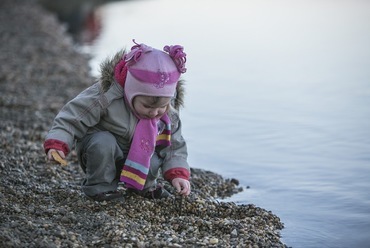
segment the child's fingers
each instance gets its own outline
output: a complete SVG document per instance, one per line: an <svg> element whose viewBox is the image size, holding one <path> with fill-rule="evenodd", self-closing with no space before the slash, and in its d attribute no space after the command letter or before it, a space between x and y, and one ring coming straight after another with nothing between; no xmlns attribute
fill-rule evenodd
<svg viewBox="0 0 370 248"><path fill-rule="evenodd" d="M176 192L182 195L186 195L185 196L189 195L191 190L190 189L190 182L187 180L179 178L175 178L172 182L172 184L176 190Z"/></svg>
<svg viewBox="0 0 370 248"><path fill-rule="evenodd" d="M54 159L52 155L52 152L57 151L54 149L50 149L47 154L47 159L50 161L54 161Z"/></svg>
<svg viewBox="0 0 370 248"><path fill-rule="evenodd" d="M65 159L65 155L63 151L61 151L57 150L57 151L61 158Z"/></svg>
<svg viewBox="0 0 370 248"><path fill-rule="evenodd" d="M182 189L178 192L181 194L186 196L190 194L190 182L186 181L183 181L180 186L181 188Z"/></svg>
<svg viewBox="0 0 370 248"><path fill-rule="evenodd" d="M189 181L186 181L185 185L186 185L183 189L184 196L185 194L186 196L190 194L191 190L190 183Z"/></svg>
<svg viewBox="0 0 370 248"><path fill-rule="evenodd" d="M176 192L180 193L181 191L181 186L179 182L177 181L175 181L173 185L175 187L176 191Z"/></svg>
<svg viewBox="0 0 370 248"><path fill-rule="evenodd" d="M65 159L64 160L65 156L64 152L55 150L56 149L51 149L50 151L49 149L48 155L48 159L51 161L55 161L59 163L64 166L66 166L68 164L66 160Z"/></svg>

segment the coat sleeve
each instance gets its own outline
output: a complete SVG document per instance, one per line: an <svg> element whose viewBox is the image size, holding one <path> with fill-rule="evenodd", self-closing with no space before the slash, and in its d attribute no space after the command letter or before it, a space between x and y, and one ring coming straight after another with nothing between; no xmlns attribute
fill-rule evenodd
<svg viewBox="0 0 370 248"><path fill-rule="evenodd" d="M72 148L75 139L81 138L86 134L88 129L94 126L99 122L102 111L101 102L100 86L96 83L82 92L76 97L67 103L56 116L51 129L47 135L44 145L45 152L52 148L62 150L67 154Z"/></svg>
<svg viewBox="0 0 370 248"><path fill-rule="evenodd" d="M188 155L186 142L182 135L181 128L181 121L177 113L171 117L172 123L171 146L163 148L159 153L160 157L164 158L162 169L164 178L169 181L177 177L183 178L189 181L190 175L190 168L187 161L187 157Z"/></svg>

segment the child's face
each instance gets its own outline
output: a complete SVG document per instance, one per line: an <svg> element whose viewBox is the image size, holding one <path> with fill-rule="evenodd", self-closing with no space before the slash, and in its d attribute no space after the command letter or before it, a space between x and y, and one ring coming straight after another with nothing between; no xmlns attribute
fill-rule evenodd
<svg viewBox="0 0 370 248"><path fill-rule="evenodd" d="M141 118L146 119L159 118L163 116L166 112L169 106L171 99L172 98L164 97L163 97L141 96L136 96L133 100L133 107L136 112L139 116Z"/></svg>

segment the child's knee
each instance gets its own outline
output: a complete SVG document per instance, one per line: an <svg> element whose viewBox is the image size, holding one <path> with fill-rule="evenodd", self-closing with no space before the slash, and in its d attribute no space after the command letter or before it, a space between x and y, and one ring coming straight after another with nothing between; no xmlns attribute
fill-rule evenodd
<svg viewBox="0 0 370 248"><path fill-rule="evenodd" d="M95 134L94 134L90 141L90 144L87 152L91 152L95 154L98 154L102 156L106 155L111 154L117 151L118 144L115 138L111 133L107 132L99 132Z"/></svg>

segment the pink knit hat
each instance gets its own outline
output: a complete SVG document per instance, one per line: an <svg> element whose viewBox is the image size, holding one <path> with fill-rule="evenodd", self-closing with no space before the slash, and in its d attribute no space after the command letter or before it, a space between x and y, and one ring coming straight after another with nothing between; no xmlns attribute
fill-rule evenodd
<svg viewBox="0 0 370 248"><path fill-rule="evenodd" d="M165 97L172 97L175 95L177 83L181 74L186 72L185 64L186 60L186 55L183 51L183 47L178 45L172 46L165 46L163 51L158 50L143 44L137 44L134 39L135 46L132 47L130 52L124 55L123 60L116 66L115 75L116 79L123 81L122 76L120 79L120 72L125 73L124 89L126 98L132 109L133 108L132 103L134 97L139 95Z"/></svg>

